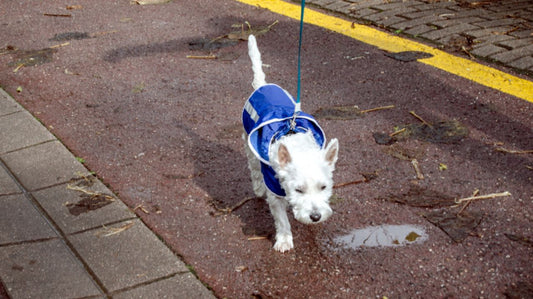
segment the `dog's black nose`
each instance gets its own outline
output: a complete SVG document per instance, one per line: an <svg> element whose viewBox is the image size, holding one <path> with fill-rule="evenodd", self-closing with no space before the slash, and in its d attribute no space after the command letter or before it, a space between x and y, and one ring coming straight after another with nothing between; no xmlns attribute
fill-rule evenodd
<svg viewBox="0 0 533 299"><path fill-rule="evenodd" d="M320 220L321 216L321 214L317 212L314 212L310 214L310 217L313 222L318 222Z"/></svg>

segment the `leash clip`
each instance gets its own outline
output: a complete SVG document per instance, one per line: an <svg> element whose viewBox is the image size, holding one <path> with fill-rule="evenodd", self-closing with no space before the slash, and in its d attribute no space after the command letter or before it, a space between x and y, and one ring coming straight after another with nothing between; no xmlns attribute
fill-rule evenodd
<svg viewBox="0 0 533 299"><path fill-rule="evenodd" d="M289 132L295 132L296 124L296 119L300 112L301 111L295 111L291 120L290 121L290 125Z"/></svg>

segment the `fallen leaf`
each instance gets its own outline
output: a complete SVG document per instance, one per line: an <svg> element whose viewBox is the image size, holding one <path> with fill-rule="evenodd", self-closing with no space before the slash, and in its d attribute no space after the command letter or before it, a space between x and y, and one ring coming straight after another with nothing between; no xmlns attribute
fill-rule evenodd
<svg viewBox="0 0 533 299"><path fill-rule="evenodd" d="M472 233L482 220L482 213L466 213L458 214L444 210L438 210L423 215L423 217L446 233L454 242L459 243L468 237Z"/></svg>

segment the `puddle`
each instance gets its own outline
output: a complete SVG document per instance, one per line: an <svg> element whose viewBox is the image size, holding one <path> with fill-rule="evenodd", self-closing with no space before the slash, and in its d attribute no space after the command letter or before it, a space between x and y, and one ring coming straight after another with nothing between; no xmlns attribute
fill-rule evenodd
<svg viewBox="0 0 533 299"><path fill-rule="evenodd" d="M346 235L334 238L335 243L349 249L356 249L362 247L392 247L405 246L411 244L421 244L429 238L423 227L412 225L378 225L354 230L350 233Z"/></svg>

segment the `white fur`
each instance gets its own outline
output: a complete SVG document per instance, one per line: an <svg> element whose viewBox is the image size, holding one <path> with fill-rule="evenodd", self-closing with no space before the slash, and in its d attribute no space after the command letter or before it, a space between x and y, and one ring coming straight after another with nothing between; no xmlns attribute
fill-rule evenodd
<svg viewBox="0 0 533 299"><path fill-rule="evenodd" d="M306 224L320 223L328 219L332 214L332 210L329 205L329 199L332 195L333 173L337 159L339 146L337 139L332 139L324 150L320 148L311 133L298 133L284 136L270 146L270 161L278 179L286 194L285 198L278 196L272 192L265 186L262 175L260 162L252 152L245 141L245 147L252 180L254 193L261 198L265 196L275 223L276 233L276 239L274 249L281 252L287 251L293 248L293 241L290 224L287 214L287 207L291 207L295 219ZM262 69L261 55L258 49L255 37L251 34L248 40L249 54L252 64L252 68L254 75L252 86L256 89L266 84L265 75Z"/></svg>

